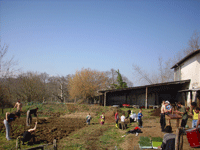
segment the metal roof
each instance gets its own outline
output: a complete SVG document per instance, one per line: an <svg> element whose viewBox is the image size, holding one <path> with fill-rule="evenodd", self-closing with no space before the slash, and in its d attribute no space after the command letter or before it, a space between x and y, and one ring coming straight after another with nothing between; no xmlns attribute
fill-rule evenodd
<svg viewBox="0 0 200 150"><path fill-rule="evenodd" d="M194 88L196 89L191 89L181 90L177 92L187 92L200 91L200 88Z"/></svg>
<svg viewBox="0 0 200 150"><path fill-rule="evenodd" d="M121 89L107 90L97 91L100 93L110 92L125 91L129 90L140 89L148 87L154 87L158 86L171 85L180 84L189 83L190 82L190 78L189 80L184 80L169 82L159 83L155 84L147 85L142 86L132 87Z"/></svg>
<svg viewBox="0 0 200 150"><path fill-rule="evenodd" d="M172 69L177 67L185 61L199 53L200 53L200 49L199 49L197 50L196 50L189 54L178 62L170 69Z"/></svg>

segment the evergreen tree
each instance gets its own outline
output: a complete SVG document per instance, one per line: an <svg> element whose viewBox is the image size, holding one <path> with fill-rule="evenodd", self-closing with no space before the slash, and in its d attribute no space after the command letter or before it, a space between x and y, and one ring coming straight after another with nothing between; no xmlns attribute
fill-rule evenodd
<svg viewBox="0 0 200 150"><path fill-rule="evenodd" d="M126 82L123 82L122 76L119 71L119 69L115 72L118 74L117 79L118 84L113 84L116 89L120 89L127 88L128 87Z"/></svg>

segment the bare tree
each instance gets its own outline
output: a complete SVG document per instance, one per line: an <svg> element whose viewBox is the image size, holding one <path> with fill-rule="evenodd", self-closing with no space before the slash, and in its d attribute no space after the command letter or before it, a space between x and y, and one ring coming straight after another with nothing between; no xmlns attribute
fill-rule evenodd
<svg viewBox="0 0 200 150"><path fill-rule="evenodd" d="M145 72L145 71L140 68L142 67L137 66L139 65L133 64L133 68L135 77L137 78L138 82L140 82L140 84L148 83L149 84L153 84L152 80L150 78L149 74Z"/></svg>
<svg viewBox="0 0 200 150"><path fill-rule="evenodd" d="M2 47L1 42L1 38L0 40L0 84L1 88L0 93L0 103L2 108L2 112L6 105L9 103L11 104L11 100L9 100L13 97L11 97L12 93L11 94L10 86L8 80L8 78L14 75L17 70L16 68L17 62L14 61L14 57L13 57L10 59L6 59L6 57L5 57L8 51L8 45L4 44Z"/></svg>
<svg viewBox="0 0 200 150"><path fill-rule="evenodd" d="M188 42L188 48L187 48L184 50L184 54L187 55L192 52L198 49L200 49L200 33L198 32L196 31L198 30L195 30L192 36L191 36L189 41Z"/></svg>
<svg viewBox="0 0 200 150"><path fill-rule="evenodd" d="M17 63L18 62L14 61L14 57L10 58L12 59L5 60L5 57L8 51L8 45L4 44L2 47L1 43L1 39L0 41L0 78L3 78L15 75L15 73L19 70L17 69L16 68Z"/></svg>

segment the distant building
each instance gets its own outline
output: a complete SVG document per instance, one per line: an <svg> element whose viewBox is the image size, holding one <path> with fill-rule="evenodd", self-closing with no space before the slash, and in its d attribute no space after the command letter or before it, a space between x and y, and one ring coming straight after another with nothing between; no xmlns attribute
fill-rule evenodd
<svg viewBox="0 0 200 150"><path fill-rule="evenodd" d="M190 100L193 101L197 101L199 104L200 86L200 49L191 53L175 64L171 69L174 69L174 81L187 80L189 79L190 80L190 84L184 90L178 91L184 93L185 93L185 103L187 103L187 105L190 105Z"/></svg>
<svg viewBox="0 0 200 150"><path fill-rule="evenodd" d="M168 100L172 103L174 103L180 101L184 102L185 105L190 105L191 100L192 101L196 101L199 106L200 92L200 50L196 50L185 57L174 65L171 69L174 69L174 82L168 82L148 85L128 88L115 90L108 90L100 91L98 92L103 94L100 98L100 103L104 105L105 106L120 105L125 104L136 105L140 107L144 106L146 108L156 105L160 105L163 100Z"/></svg>

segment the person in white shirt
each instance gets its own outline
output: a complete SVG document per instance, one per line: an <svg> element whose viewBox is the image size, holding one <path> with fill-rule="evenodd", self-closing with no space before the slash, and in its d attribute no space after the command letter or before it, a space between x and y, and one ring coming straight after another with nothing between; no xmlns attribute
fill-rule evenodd
<svg viewBox="0 0 200 150"><path fill-rule="evenodd" d="M90 124L91 117L90 113L86 116L86 122L89 126Z"/></svg>
<svg viewBox="0 0 200 150"><path fill-rule="evenodd" d="M126 129L125 122L125 118L126 120L124 112L121 117L121 122L122 130Z"/></svg>
<svg viewBox="0 0 200 150"><path fill-rule="evenodd" d="M166 106L165 101L163 101L161 107L160 121L161 128L162 132L165 132L165 128L166 124L165 118Z"/></svg>

